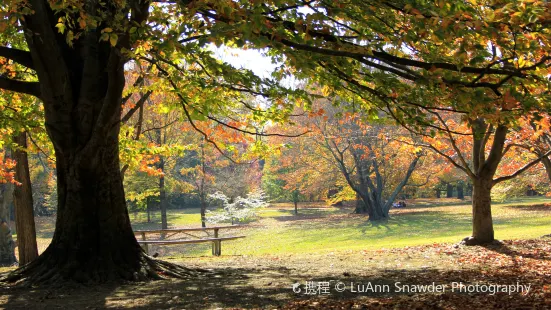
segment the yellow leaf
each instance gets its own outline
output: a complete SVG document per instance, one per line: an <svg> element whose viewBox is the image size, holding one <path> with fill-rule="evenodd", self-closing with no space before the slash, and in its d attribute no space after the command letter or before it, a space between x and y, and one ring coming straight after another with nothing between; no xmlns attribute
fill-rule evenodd
<svg viewBox="0 0 551 310"><path fill-rule="evenodd" d="M109 40L110 40L110 44L113 46L115 46L117 42L118 38L119 37L115 34L111 34Z"/></svg>

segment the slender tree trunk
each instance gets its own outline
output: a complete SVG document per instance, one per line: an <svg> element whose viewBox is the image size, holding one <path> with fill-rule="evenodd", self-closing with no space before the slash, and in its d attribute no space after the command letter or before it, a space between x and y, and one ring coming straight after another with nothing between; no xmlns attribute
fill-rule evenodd
<svg viewBox="0 0 551 310"><path fill-rule="evenodd" d="M12 234L9 223L10 222L9 215L9 209L13 196L12 194L13 190L13 183L6 183L4 184L0 184L0 266L10 266L14 265L17 261L15 255L15 244L12 237Z"/></svg>
<svg viewBox="0 0 551 310"><path fill-rule="evenodd" d="M417 165L418 161L420 160L420 156L417 156L410 164L404 178L396 187L390 196L389 196L387 201L383 203L382 198L380 203L382 206L383 215L388 218L389 212L392 205L396 199L408 182ZM382 178L378 183L377 188L379 192L379 197L382 197L383 185ZM379 179L380 175L378 174L377 178Z"/></svg>
<svg viewBox="0 0 551 310"><path fill-rule="evenodd" d="M202 193L200 194L201 198L201 211L200 209L201 217L201 221L202 227L206 227L206 210L207 206L205 197L204 193Z"/></svg>
<svg viewBox="0 0 551 310"><path fill-rule="evenodd" d="M200 156L201 161L200 163L201 167L200 176L199 192L201 201L201 219L202 227L206 227L206 210L207 206L206 199L205 185L206 171L206 160L204 146L206 138L201 141L200 150L201 148L201 158Z"/></svg>
<svg viewBox="0 0 551 310"><path fill-rule="evenodd" d="M151 221L150 211L151 209L151 199L152 198L148 197L146 199L146 206L147 218L147 222L150 223Z"/></svg>
<svg viewBox="0 0 551 310"><path fill-rule="evenodd" d="M298 215L298 201L295 200L294 203L294 211L295 215Z"/></svg>
<svg viewBox="0 0 551 310"><path fill-rule="evenodd" d="M167 217L167 202L166 197L165 180L164 175L161 175L159 179L159 185L160 193L159 200L160 198L161 220L161 229L166 229L168 228ZM162 156L159 163L159 167L164 173L164 160Z"/></svg>
<svg viewBox="0 0 551 310"><path fill-rule="evenodd" d="M441 198L441 193L440 189L437 189L436 192L436 198Z"/></svg>
<svg viewBox="0 0 551 310"><path fill-rule="evenodd" d="M15 175L15 180L21 184L14 188L14 196L16 227L18 244L19 260L20 265L24 265L32 261L38 257L34 216L32 192L31 182L29 170L27 153L25 150L27 146L27 138L25 132L21 132L14 137L14 141L19 148L14 151L14 159L16 160Z"/></svg>
<svg viewBox="0 0 551 310"><path fill-rule="evenodd" d="M461 200L465 199L464 198L464 187L463 182L462 184L461 182L457 184L457 198Z"/></svg>
<svg viewBox="0 0 551 310"><path fill-rule="evenodd" d="M446 198L453 198L453 185L451 183L447 183L446 188Z"/></svg>

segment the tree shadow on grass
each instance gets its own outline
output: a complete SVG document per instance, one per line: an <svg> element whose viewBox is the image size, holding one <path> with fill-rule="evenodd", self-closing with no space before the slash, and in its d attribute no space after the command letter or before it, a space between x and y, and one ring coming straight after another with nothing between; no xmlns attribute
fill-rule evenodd
<svg viewBox="0 0 551 310"><path fill-rule="evenodd" d="M522 249L519 251L504 243L497 242L495 243L482 246L491 251L511 257L515 266L519 265L519 260L523 259L528 258L539 260L544 260L551 261L551 258L548 253L541 251L542 252L533 253L525 251ZM529 240L524 242L530 242Z"/></svg>
<svg viewBox="0 0 551 310"><path fill-rule="evenodd" d="M362 234L366 234L366 232L370 229L374 228L378 230L384 230L387 232L392 232L393 230L390 226L388 220L380 220L382 221L369 222L360 225Z"/></svg>
<svg viewBox="0 0 551 310"><path fill-rule="evenodd" d="M549 203L544 203L546 204L525 205L515 205L505 206L505 208L517 210L526 211L551 211L551 204Z"/></svg>
<svg viewBox="0 0 551 310"><path fill-rule="evenodd" d="M390 220L379 222L367 222L357 225L358 229L364 234L368 233L373 228L380 230L385 229L389 234L400 233L410 233L417 232L421 233L426 232L429 230L442 232L449 231L449 227L453 224L456 227L468 227L472 224L470 218L458 216L457 214L448 214L436 211L423 211L409 214L401 214L397 216L391 216Z"/></svg>
<svg viewBox="0 0 551 310"><path fill-rule="evenodd" d="M325 218L336 215L348 215L349 212L343 211L343 209L336 209L326 210L322 208L313 208L309 209L298 209L298 215L295 215L294 210L286 209L280 209L277 211L283 212L287 215L271 217L274 219L285 222L288 221L294 221L316 219L320 219Z"/></svg>

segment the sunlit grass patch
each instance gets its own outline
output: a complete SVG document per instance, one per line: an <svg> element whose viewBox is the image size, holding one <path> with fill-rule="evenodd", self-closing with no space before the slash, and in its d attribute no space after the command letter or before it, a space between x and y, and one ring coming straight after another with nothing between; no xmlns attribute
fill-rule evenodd
<svg viewBox="0 0 551 310"><path fill-rule="evenodd" d="M379 223L369 223L366 215L354 215L351 207L338 207L328 206L323 203L299 203L299 214L295 216L293 203L274 204L259 211L257 220L247 224L247 228L234 230L222 231L220 236L245 235L247 238L222 242L222 255L240 255L256 256L281 254L288 255L354 250L391 248L438 243L454 243L471 234L471 207L468 202L440 205L441 199L437 200L423 199L421 205L416 201L404 209L392 209L389 221ZM492 208L496 239L520 239L535 238L551 233L551 204L551 200L544 197L530 197L503 203L495 203ZM211 257L211 244L206 243L193 245L163 246L152 249L165 257L179 258L194 256ZM200 227L200 210L195 208L176 210L169 210L167 215L169 227ZM44 251L50 242L55 226L54 217L37 217L37 239L40 252ZM134 229L161 229L160 211L151 211L149 224L145 212L129 213Z"/></svg>

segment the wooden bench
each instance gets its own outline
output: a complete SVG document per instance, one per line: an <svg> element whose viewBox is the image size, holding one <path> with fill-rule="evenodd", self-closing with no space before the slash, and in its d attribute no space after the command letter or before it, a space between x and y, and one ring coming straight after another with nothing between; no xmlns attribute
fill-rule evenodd
<svg viewBox="0 0 551 310"><path fill-rule="evenodd" d="M246 236L237 236L219 237L219 231L223 229L231 229L245 227L242 225L232 225L230 226L218 226L195 228L178 228L170 229L148 230L137 230L133 232L137 235L141 235L141 240L137 240L147 254L149 250L148 247L149 244L156 245L167 245L184 244L205 243L212 242L212 254L216 256L221 256L221 242L223 241L243 238ZM185 234L197 239L179 239L173 240L169 239L155 240L147 240L146 235L149 234L172 234L172 235L179 234ZM191 232L205 232L208 234L209 231L213 231L213 236L205 238L200 237L189 234Z"/></svg>

